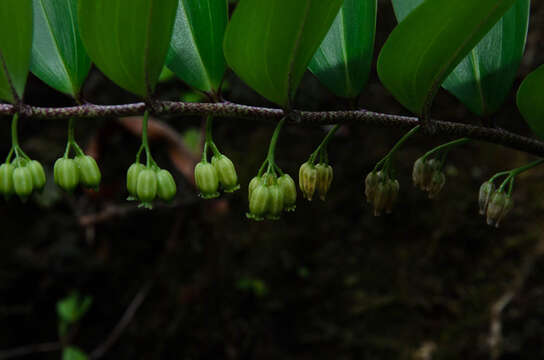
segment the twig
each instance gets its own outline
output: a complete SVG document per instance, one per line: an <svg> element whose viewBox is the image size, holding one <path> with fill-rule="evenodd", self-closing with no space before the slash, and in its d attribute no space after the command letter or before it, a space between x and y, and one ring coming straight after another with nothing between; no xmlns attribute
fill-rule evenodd
<svg viewBox="0 0 544 360"><path fill-rule="evenodd" d="M534 249L526 254L524 258L521 266L510 286L506 290L491 306L491 311L488 344L490 348L490 358L493 360L499 359L502 353L502 342L503 338L502 333L502 314L505 308L506 308L522 289L527 278L531 273L533 267L538 258L544 255L544 236L538 242Z"/></svg>
<svg viewBox="0 0 544 360"><path fill-rule="evenodd" d="M0 351L0 360L4 360L38 353L42 353L56 351L60 350L62 346L60 342L47 342L49 343L33 344L7 350Z"/></svg>
<svg viewBox="0 0 544 360"><path fill-rule="evenodd" d="M89 359L99 359L115 344L131 321L135 314L146 298L153 284L153 281L148 281L141 289L134 298L116 326L114 328L105 341L90 353Z"/></svg>
<svg viewBox="0 0 544 360"><path fill-rule="evenodd" d="M156 115L174 115L197 116L212 115L216 117L236 118L258 120L279 121L284 115L283 110L243 105L228 102L216 103L191 103L162 101L155 104L154 109ZM444 121L433 120L433 135L449 138L467 137L505 146L538 156L544 156L544 143L535 139L518 135L504 130ZM300 112L296 120L288 119L291 123L315 125L321 125L351 122L367 125L407 129L420 124L418 118L380 113L364 110L352 111ZM121 117L140 115L145 112L146 106L144 102L121 105L96 105L88 104L80 106L59 108L49 108L25 106L21 108L23 116L31 118L51 119L86 118ZM10 115L18 110L15 106L7 104L0 104L0 115Z"/></svg>

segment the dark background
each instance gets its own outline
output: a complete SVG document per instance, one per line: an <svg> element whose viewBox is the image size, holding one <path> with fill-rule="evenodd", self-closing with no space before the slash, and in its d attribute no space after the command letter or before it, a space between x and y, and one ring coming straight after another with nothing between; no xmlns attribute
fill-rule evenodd
<svg viewBox="0 0 544 360"><path fill-rule="evenodd" d="M452 152L446 165L447 183L438 200L431 201L410 183L412 162L444 139L416 136L400 150L395 165L402 192L393 215L375 218L364 200L362 180L401 135L402 131L347 124L328 146L335 177L327 202L299 200L297 210L278 221L257 223L246 220L247 184L264 159L274 124L233 119L217 119L214 134L217 145L235 162L243 189L212 202L199 199L186 175L198 156L198 143L192 144L202 119L177 117L159 119L174 130L157 131L152 147L159 164L175 173L180 192L174 205L160 205L153 211L138 210L134 204L125 202L124 176L140 144L133 127L139 120L96 119L77 122L77 138L98 160L104 175L100 193L63 194L52 183L51 167L64 150L67 121L22 120L20 132L23 149L48 167L49 183L43 194L24 205L15 200L0 203L0 351L33 344L58 341L56 303L74 290L93 297L92 307L67 340L91 354L109 338L115 341L103 357L107 359L482 359L535 359L544 357L544 298L543 221L544 217L543 168L519 177L514 191L515 207L498 230L487 226L476 210L478 186L496 172L519 166L533 159L527 154L485 143L472 143ZM325 135L325 128L286 126L280 138L277 157L282 168L296 178L299 168ZM544 3L534 0L526 53L515 86L544 59L543 33ZM346 109L347 102L334 97L308 73L299 90L295 107L310 110ZM83 92L88 101L101 104L127 103L138 100L119 89L94 69ZM359 100L360 107L398 115L407 113L378 83L374 66L369 84ZM436 100L432 115L438 119L480 124L481 120L470 114L455 98L442 90ZM43 106L67 106L71 101L32 77L27 88L26 103ZM497 126L528 135L529 131L514 105L514 88L500 112L488 120ZM229 72L224 97L232 102L270 106ZM380 48L395 23L389 1L380 1L376 49ZM170 81L160 85L156 96L162 99L177 99L189 90L180 82ZM110 335L128 307L143 301L118 339ZM7 154L10 146L8 117L0 120L0 154ZM29 355L28 359L59 359L59 351Z"/></svg>

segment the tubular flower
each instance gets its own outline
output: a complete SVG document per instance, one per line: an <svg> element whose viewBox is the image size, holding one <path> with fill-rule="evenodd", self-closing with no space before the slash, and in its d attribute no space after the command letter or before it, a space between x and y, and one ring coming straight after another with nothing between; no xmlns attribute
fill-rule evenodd
<svg viewBox="0 0 544 360"><path fill-rule="evenodd" d="M46 177L44 169L40 162L39 162L35 160L32 160L26 165L30 171L32 175L33 186L35 190L42 191L46 183Z"/></svg>
<svg viewBox="0 0 544 360"><path fill-rule="evenodd" d="M136 200L137 196L137 189L138 177L141 171L143 171L146 167L142 164L138 162L132 164L127 171L126 184L127 190L130 196L129 199Z"/></svg>
<svg viewBox="0 0 544 360"><path fill-rule="evenodd" d="M280 186L283 192L284 198L284 211L294 211L296 207L297 192L295 183L291 176L287 174L282 174L277 180L278 185Z"/></svg>
<svg viewBox="0 0 544 360"><path fill-rule="evenodd" d="M154 170L147 168L139 172L137 183L137 195L139 200L144 203L149 203L154 200L157 194L157 176Z"/></svg>
<svg viewBox="0 0 544 360"><path fill-rule="evenodd" d="M315 192L317 183L317 170L315 166L308 162L304 162L306 163L302 164L299 170L299 185L305 199L311 201Z"/></svg>
<svg viewBox="0 0 544 360"><path fill-rule="evenodd" d="M78 168L75 160L67 158L60 158L55 162L54 169L54 178L55 182L59 187L68 192L72 192L78 185L80 181L80 176Z"/></svg>
<svg viewBox="0 0 544 360"><path fill-rule="evenodd" d="M277 183L272 185L268 186L268 196L267 213L266 218L272 220L278 220L284 208L284 194L281 187Z"/></svg>
<svg viewBox="0 0 544 360"><path fill-rule="evenodd" d="M166 201L171 201L175 196L177 192L177 187L174 179L172 175L168 170L161 169L156 172L157 178L157 194L160 199Z"/></svg>
<svg viewBox="0 0 544 360"><path fill-rule="evenodd" d="M270 186L263 183L261 183L256 186L251 195L249 199L249 213L246 214L247 217L254 220L259 221L263 220L267 213L270 199L270 192L269 190Z"/></svg>
<svg viewBox="0 0 544 360"><path fill-rule="evenodd" d="M218 197L220 195L218 191L219 185L219 180L217 172L214 166L207 162L199 162L196 166L194 172L196 185L200 192L200 196L205 199L209 199Z"/></svg>
<svg viewBox="0 0 544 360"><path fill-rule="evenodd" d="M366 178L365 181L365 194L367 201L367 203L373 203L378 185L383 178L383 174L381 171L377 172L372 171L374 172L369 173Z"/></svg>
<svg viewBox="0 0 544 360"><path fill-rule="evenodd" d="M446 177L445 175L442 171L436 170L433 173L431 180L428 187L428 195L429 199L433 199L437 196L444 186L446 182Z"/></svg>
<svg viewBox="0 0 544 360"><path fill-rule="evenodd" d="M11 163L5 163L0 166L0 193L6 197L11 196L14 192L13 175L14 167Z"/></svg>
<svg viewBox="0 0 544 360"><path fill-rule="evenodd" d="M479 197L478 201L479 205L479 211L480 215L485 215L487 211L490 200L492 195L495 191L495 186L493 182L487 181L481 185L479 192Z"/></svg>
<svg viewBox="0 0 544 360"><path fill-rule="evenodd" d="M229 158L224 155L219 155L217 156L213 156L211 161L217 173L219 181L225 192L233 192L239 189L238 179L236 171L233 162Z"/></svg>
<svg viewBox="0 0 544 360"><path fill-rule="evenodd" d="M325 201L328 192L331 186L333 179L333 169L330 165L323 163L319 163L321 164L316 165L317 173L317 183L316 185L319 196L322 201Z"/></svg>
<svg viewBox="0 0 544 360"><path fill-rule="evenodd" d="M513 207L513 201L509 195L501 191L495 191L491 196L487 210L487 224L491 226L499 227L501 221L509 212Z"/></svg>
<svg viewBox="0 0 544 360"><path fill-rule="evenodd" d="M101 180L101 173L99 168L94 158L90 156L86 155L80 155L75 157L75 161L78 167L80 174L80 181L83 186L87 188L97 189L99 187Z"/></svg>

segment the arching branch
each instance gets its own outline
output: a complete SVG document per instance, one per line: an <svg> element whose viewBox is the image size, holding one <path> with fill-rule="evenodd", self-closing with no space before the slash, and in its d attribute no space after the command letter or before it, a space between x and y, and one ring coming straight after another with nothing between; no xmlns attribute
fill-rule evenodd
<svg viewBox="0 0 544 360"><path fill-rule="evenodd" d="M155 104L154 109L156 115L180 115L195 116L212 115L216 117L249 119L258 120L279 121L283 115L284 110L243 105L228 102L214 103L191 103L162 101ZM537 156L544 157L544 142L503 130L451 122L433 120L433 135L449 138L466 137L501 145ZM300 112L296 120L290 119L292 123L296 123L312 125L321 125L352 122L357 124L381 127L401 128L410 128L419 124L419 119L412 117L380 113L364 110L350 111ZM121 105L98 105L88 104L79 106L59 108L48 108L25 106L22 115L30 118L51 119L117 117L132 116L144 113L146 106L144 102ZM12 115L16 110L14 106L7 104L0 104L0 115Z"/></svg>

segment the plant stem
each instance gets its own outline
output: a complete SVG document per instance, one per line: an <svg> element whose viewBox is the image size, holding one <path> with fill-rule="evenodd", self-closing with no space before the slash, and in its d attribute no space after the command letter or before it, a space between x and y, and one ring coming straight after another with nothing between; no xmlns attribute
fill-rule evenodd
<svg viewBox="0 0 544 360"><path fill-rule="evenodd" d="M136 155L136 161L134 162L138 163L140 162L140 158L141 154L144 149L144 148L143 144L142 144L139 149Z"/></svg>
<svg viewBox="0 0 544 360"><path fill-rule="evenodd" d="M148 134L148 124L149 112L146 108L143 119L142 126L142 144L145 150L146 156L146 165L148 168L152 165L153 161L151 154L150 147L149 149Z"/></svg>
<svg viewBox="0 0 544 360"><path fill-rule="evenodd" d="M405 134L394 146L389 153L388 156L392 156L408 139L418 132L422 125L418 125Z"/></svg>
<svg viewBox="0 0 544 360"><path fill-rule="evenodd" d="M326 148L332 137L340 127L340 124L335 124L329 131L325 137L317 148L311 155L309 160L312 165L315 163L315 160L321 151Z"/></svg>
<svg viewBox="0 0 544 360"><path fill-rule="evenodd" d="M286 121L286 117L283 117L277 125L271 139L268 152L267 159L269 166L269 168L272 167L272 170L275 163L275 151L277 143L278 138L282 127Z"/></svg>
<svg viewBox="0 0 544 360"><path fill-rule="evenodd" d="M205 141L207 142L211 142L213 141L212 134L212 130L213 120L212 116L208 116L206 119L206 126Z"/></svg>
<svg viewBox="0 0 544 360"><path fill-rule="evenodd" d="M412 136L418 132L421 127L421 125L417 125L408 132L398 141L384 158L378 162L373 170L373 172L377 172L380 166L382 166L385 162L385 167L388 172L390 168L390 162L392 157L399 148Z"/></svg>
<svg viewBox="0 0 544 360"><path fill-rule="evenodd" d="M11 158L14 152L14 148L12 147L9 152L5 162L9 164L11 162Z"/></svg>
<svg viewBox="0 0 544 360"><path fill-rule="evenodd" d="M202 161L203 163L207 163L208 162L207 159L208 143L209 142L205 141L202 154Z"/></svg>
<svg viewBox="0 0 544 360"><path fill-rule="evenodd" d="M467 138L461 138L441 145L436 147L433 149L429 151L422 156L422 160L424 161L430 156L438 152L445 150L449 151L452 147L454 147L462 145L471 141L471 139Z"/></svg>
<svg viewBox="0 0 544 360"><path fill-rule="evenodd" d="M492 181L499 176L509 175L503 182L498 190L499 192L503 191L509 181L510 185L509 193L511 193L513 186L513 182L516 176L531 169L544 163L544 159L539 159L518 168L508 171L499 173L492 177L490 181Z"/></svg>
<svg viewBox="0 0 544 360"><path fill-rule="evenodd" d="M19 148L18 133L18 123L19 115L20 114L16 113L13 115L11 127L11 135L12 145L15 149L15 150L17 154L17 148Z"/></svg>

